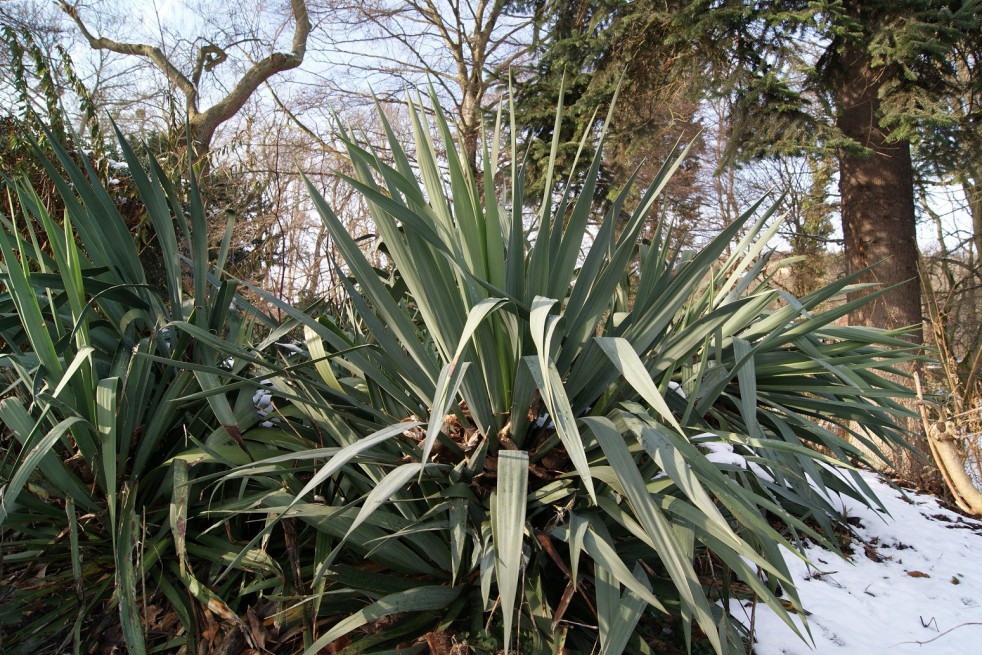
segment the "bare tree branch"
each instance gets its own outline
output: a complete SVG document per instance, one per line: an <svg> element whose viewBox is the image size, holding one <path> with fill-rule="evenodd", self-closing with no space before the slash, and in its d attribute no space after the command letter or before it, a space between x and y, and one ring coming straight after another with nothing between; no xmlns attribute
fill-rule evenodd
<svg viewBox="0 0 982 655"><path fill-rule="evenodd" d="M187 116L195 146L201 154L207 154L217 128L238 113L259 87L274 75L300 66L305 57L311 26L306 0L289 0L295 25L290 53L275 51L254 63L238 80L230 91L211 107L201 111L198 105L202 72L209 72L228 58L225 49L212 43L199 47L190 77L184 74L159 47L144 43L125 42L94 35L82 19L77 6L64 0L59 0L59 6L74 22L85 39L93 49L140 57L149 60L184 96Z"/></svg>
<svg viewBox="0 0 982 655"><path fill-rule="evenodd" d="M308 11L304 0L291 0L290 4L296 24L290 53L275 52L254 64L225 97L202 114L197 131L203 146L209 144L216 128L236 114L258 87L275 74L296 68L302 64L306 52L307 42L311 27Z"/></svg>
<svg viewBox="0 0 982 655"><path fill-rule="evenodd" d="M390 76L405 76L417 85L428 82L440 85L444 101L453 101L455 118L461 131L464 153L474 169L483 113L486 109L492 73L528 49L516 36L529 26L530 15L508 15L505 0L377 0L373 2L353 0L332 0L329 4L333 24L345 26L339 29L340 38L329 32L330 53L334 56L346 49L352 60L340 65L351 72L367 66L370 72L384 72ZM381 46L366 53L360 46L373 41ZM349 89L346 93L357 93L359 89Z"/></svg>
<svg viewBox="0 0 982 655"><path fill-rule="evenodd" d="M197 88L167 57L160 48L148 44L121 42L104 37L95 37L82 20L76 6L61 0L58 5L75 23L83 36L92 48L98 50L107 50L118 54L138 56L148 59L164 74L169 82L181 90L187 100L189 112L193 108L196 114Z"/></svg>

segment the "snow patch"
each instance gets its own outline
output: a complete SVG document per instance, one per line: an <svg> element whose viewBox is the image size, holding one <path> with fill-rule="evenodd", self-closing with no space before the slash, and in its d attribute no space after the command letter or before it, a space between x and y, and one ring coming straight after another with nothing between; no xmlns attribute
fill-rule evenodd
<svg viewBox="0 0 982 655"><path fill-rule="evenodd" d="M941 655L978 652L982 631L979 603L982 593L982 524L943 508L935 498L907 491L903 494L877 478L874 473L861 473L890 515L881 515L848 497L836 497L846 517L854 524L859 540L852 542L853 553L847 561L813 544L805 550L811 566L787 552L785 560L798 588L815 643L812 647L798 639L768 607L757 605L755 621L755 654L760 655L807 655L833 653L840 655L864 655L886 653L893 655ZM730 608L734 616L749 625L751 608L748 602L732 601ZM801 625L801 617L791 614L794 621Z"/></svg>

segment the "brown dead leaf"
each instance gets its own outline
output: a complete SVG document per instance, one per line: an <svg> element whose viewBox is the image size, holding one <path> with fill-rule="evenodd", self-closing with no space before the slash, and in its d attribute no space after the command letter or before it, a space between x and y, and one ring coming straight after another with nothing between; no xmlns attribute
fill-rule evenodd
<svg viewBox="0 0 982 655"><path fill-rule="evenodd" d="M318 655L335 655L351 643L350 637L343 636L323 647L320 651Z"/></svg>
<svg viewBox="0 0 982 655"><path fill-rule="evenodd" d="M877 548L873 545L869 544L865 544L864 549L866 557L870 560L878 563L883 561L884 557L879 554Z"/></svg>
<svg viewBox="0 0 982 655"><path fill-rule="evenodd" d="M556 446L544 455L541 461L543 465L550 470L559 471L565 470L570 461L567 451L561 446Z"/></svg>
<svg viewBox="0 0 982 655"><path fill-rule="evenodd" d="M423 637L428 645L431 655L450 655L452 650L453 645L451 637L444 632L429 632Z"/></svg>
<svg viewBox="0 0 982 655"><path fill-rule="evenodd" d="M799 611L790 600L781 599L780 601L782 605L788 612L793 613L799 613ZM803 614L806 616L811 616L811 612L807 610L803 610Z"/></svg>
<svg viewBox="0 0 982 655"><path fill-rule="evenodd" d="M247 610L246 615L246 621L253 643L258 650L265 650L266 638L268 634L262 625L253 607L250 606Z"/></svg>
<svg viewBox="0 0 982 655"><path fill-rule="evenodd" d="M248 646L246 636L241 630L234 626L226 624L226 630L221 640L215 648L211 651L210 655L242 655Z"/></svg>
<svg viewBox="0 0 982 655"><path fill-rule="evenodd" d="M509 437L511 436L503 435L499 434L499 445L500 449L507 450L518 450L518 445Z"/></svg>
<svg viewBox="0 0 982 655"><path fill-rule="evenodd" d="M930 578L929 574L916 570L906 572L909 577L920 578Z"/></svg>
<svg viewBox="0 0 982 655"><path fill-rule="evenodd" d="M204 625L200 632L201 640L210 644L216 640L219 634L219 624L215 621L214 616L207 608L201 612Z"/></svg>

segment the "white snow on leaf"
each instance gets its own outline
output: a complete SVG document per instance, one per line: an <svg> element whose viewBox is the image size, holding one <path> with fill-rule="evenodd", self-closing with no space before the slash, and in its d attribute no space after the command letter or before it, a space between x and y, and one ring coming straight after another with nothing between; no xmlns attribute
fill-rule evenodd
<svg viewBox="0 0 982 655"><path fill-rule="evenodd" d="M765 469L755 462L749 461L742 455L736 452L733 445L717 441L700 441L698 446L709 452L705 455L707 460L719 466L732 466L745 469L762 479L773 483L774 479ZM708 433L704 433L696 437L717 437Z"/></svg>
<svg viewBox="0 0 982 655"><path fill-rule="evenodd" d="M684 399L688 398L687 397L681 385L677 382L673 381L669 381L669 389L673 391Z"/></svg>

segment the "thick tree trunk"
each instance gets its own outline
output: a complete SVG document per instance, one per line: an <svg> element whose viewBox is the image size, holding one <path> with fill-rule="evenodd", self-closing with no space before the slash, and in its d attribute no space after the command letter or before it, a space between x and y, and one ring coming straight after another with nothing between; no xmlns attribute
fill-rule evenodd
<svg viewBox="0 0 982 655"><path fill-rule="evenodd" d="M881 118L879 92L890 72L882 68L873 69L867 49L857 43L839 52L839 72L834 88L837 110L837 126L854 144L840 151L840 177L841 211L847 269L849 273L865 271L858 281L877 283L881 288L895 287L890 291L849 314L849 323L888 329L914 327L907 338L916 343L923 343L923 322L914 208L913 175L909 142L905 141L888 142L888 133L880 125ZM871 453L871 460L892 470L910 482L925 484L932 478L928 463L931 459L931 451L916 421L908 421L909 441L918 454L892 450L884 444L879 444L887 459L884 463ZM875 288L850 294L850 300L864 296ZM909 380L899 376L895 381L910 386Z"/></svg>
<svg viewBox="0 0 982 655"><path fill-rule="evenodd" d="M901 285L849 315L850 323L886 328L917 326L910 338L918 343L922 341L922 313L918 272L913 189L913 174L909 143L905 141L888 142L886 131L880 127L880 104L878 93L887 74L884 70L872 68L869 56L863 47L850 47L842 56L842 74L836 89L838 109L837 125L843 133L870 152L860 153L848 148L840 153L840 176L841 210L847 268L850 273L873 267L860 279L865 282L876 282L883 286Z"/></svg>

